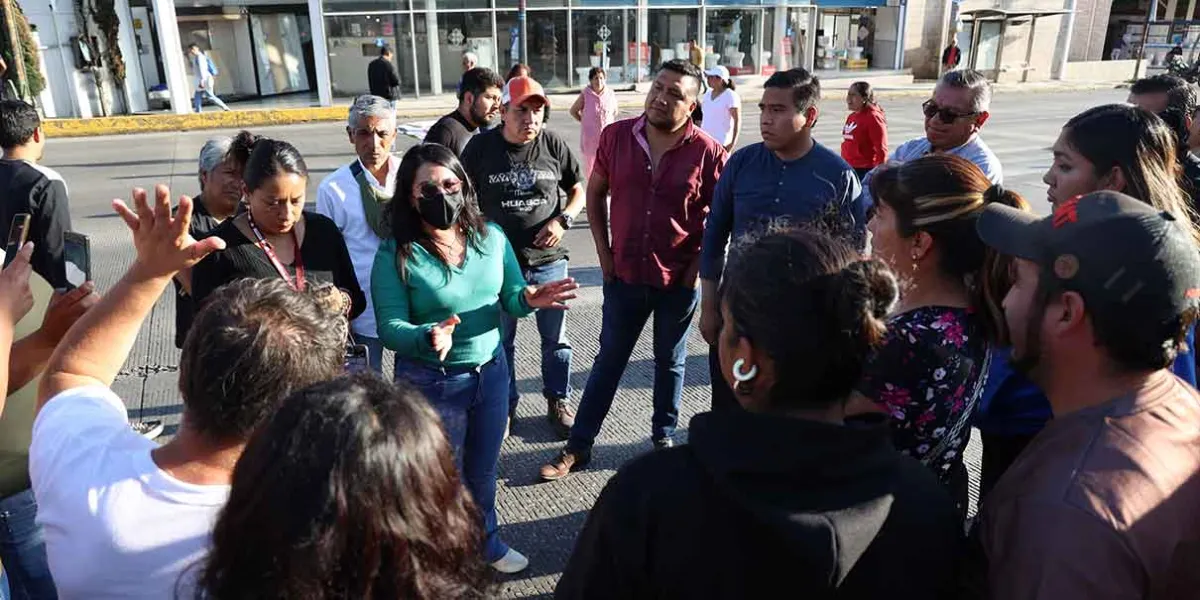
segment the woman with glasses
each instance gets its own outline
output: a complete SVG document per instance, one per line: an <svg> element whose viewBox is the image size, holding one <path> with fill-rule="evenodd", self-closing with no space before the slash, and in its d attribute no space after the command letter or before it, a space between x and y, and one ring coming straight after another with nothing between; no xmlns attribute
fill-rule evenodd
<svg viewBox="0 0 1200 600"><path fill-rule="evenodd" d="M222 223L210 233L226 241L226 250L212 254L193 268L192 293L198 306L216 288L242 278L282 278L294 289L302 291L330 284L340 290L339 307L352 320L365 309L366 301L355 275L352 262L343 237L334 222L322 215L303 211L309 172L301 154L290 143L259 136L243 131L235 137L228 152L228 159L242 175L248 207L243 213Z"/></svg>
<svg viewBox="0 0 1200 600"><path fill-rule="evenodd" d="M396 352L396 380L406 380L421 390L440 415L465 484L483 515L484 558L497 572L514 573L526 568L529 560L500 540L495 507L497 463L508 415L509 376L500 336L501 313L524 318L536 309L563 310L578 286L570 278L538 286L527 286L515 254L500 227L485 222L477 206L474 190L453 152L435 143L413 146L403 157L397 176L396 194L386 212L393 236L381 244L372 270L372 294L380 337L384 346Z"/></svg>

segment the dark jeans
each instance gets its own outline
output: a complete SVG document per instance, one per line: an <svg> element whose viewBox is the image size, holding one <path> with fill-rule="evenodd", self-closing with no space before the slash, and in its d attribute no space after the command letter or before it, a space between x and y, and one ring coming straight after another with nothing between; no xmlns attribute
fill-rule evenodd
<svg viewBox="0 0 1200 600"><path fill-rule="evenodd" d="M504 354L499 348L491 361L479 367L438 367L427 363L399 358L396 363L395 377L409 382L421 390L439 415L454 452L458 469L482 516L485 536L483 554L488 563L501 559L507 552L509 547L500 540L495 506L497 467L507 419L507 367Z"/></svg>
<svg viewBox="0 0 1200 600"><path fill-rule="evenodd" d="M565 310L538 310L534 315L541 340L541 371L544 397L560 400L568 399L571 393L570 378L573 349L566 336ZM507 358L509 377L509 414L515 412L519 400L515 372L515 344L517 320L502 312L502 344ZM539 285L567 278L568 260L562 259L550 263L522 270L525 280L529 285Z"/></svg>
<svg viewBox="0 0 1200 600"><path fill-rule="evenodd" d="M37 506L33 492L29 489L0 500L0 560L8 577L12 600L32 600L57 599L57 593L50 571L41 527L36 524Z"/></svg>
<svg viewBox="0 0 1200 600"><path fill-rule="evenodd" d="M1034 438L1037 434L1021 435L998 435L985 433L980 437L983 445L982 456L980 494L980 501L984 500L989 492L998 482L1003 474L1019 456L1024 449Z"/></svg>
<svg viewBox="0 0 1200 600"><path fill-rule="evenodd" d="M710 346L709 355L709 366L712 392L711 405L711 411L715 413L742 409L732 389L726 381L720 362L718 345Z"/></svg>
<svg viewBox="0 0 1200 600"><path fill-rule="evenodd" d="M652 439L656 441L672 437L676 429L685 369L687 334L698 304L698 294L695 288L661 289L646 285L628 284L614 280L603 285L604 297L600 348L587 382L569 438L568 447L571 451L585 452L590 450L614 399L619 384L635 345L647 321L653 316L653 352L655 368L653 395Z"/></svg>

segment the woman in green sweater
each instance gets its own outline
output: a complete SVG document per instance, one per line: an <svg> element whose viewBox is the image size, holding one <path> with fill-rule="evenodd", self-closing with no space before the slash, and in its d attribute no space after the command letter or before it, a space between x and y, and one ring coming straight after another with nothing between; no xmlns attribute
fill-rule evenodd
<svg viewBox="0 0 1200 600"><path fill-rule="evenodd" d="M459 470L482 515L485 535L483 556L499 572L514 573L526 568L528 559L499 540L495 503L497 463L508 414L508 373L500 341L501 311L522 318L537 309L562 310L578 286L570 278L538 286L527 286L514 253L500 227L485 222L478 209L473 187L454 153L435 143L413 146L403 157L397 176L396 196L387 208L392 237L381 244L373 266L371 286L380 339L386 347L396 352L396 377L418 387L440 415L454 451Z"/></svg>

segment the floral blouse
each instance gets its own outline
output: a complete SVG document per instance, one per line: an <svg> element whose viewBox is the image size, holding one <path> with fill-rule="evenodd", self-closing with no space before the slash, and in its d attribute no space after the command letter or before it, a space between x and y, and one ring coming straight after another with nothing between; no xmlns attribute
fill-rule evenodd
<svg viewBox="0 0 1200 600"><path fill-rule="evenodd" d="M857 391L884 408L890 416L893 442L898 450L921 461L934 470L944 484L949 484L969 440L971 418L986 377L987 344L971 322L973 318L966 309L944 307L923 307L890 317L888 324L888 333L883 344L868 362ZM954 436L943 444L945 436Z"/></svg>

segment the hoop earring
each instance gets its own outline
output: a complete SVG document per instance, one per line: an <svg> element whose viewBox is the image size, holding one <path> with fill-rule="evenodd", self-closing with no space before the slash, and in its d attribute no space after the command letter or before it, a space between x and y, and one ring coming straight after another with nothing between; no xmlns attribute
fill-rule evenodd
<svg viewBox="0 0 1200 600"><path fill-rule="evenodd" d="M732 375L735 381L733 388L735 392L745 394L749 393L749 386L742 384L747 384L757 376L758 372L758 367L752 364L748 370L742 371L746 360L738 358L735 362L732 368Z"/></svg>

